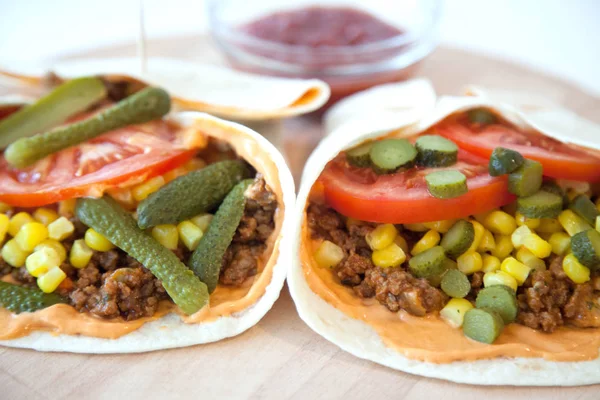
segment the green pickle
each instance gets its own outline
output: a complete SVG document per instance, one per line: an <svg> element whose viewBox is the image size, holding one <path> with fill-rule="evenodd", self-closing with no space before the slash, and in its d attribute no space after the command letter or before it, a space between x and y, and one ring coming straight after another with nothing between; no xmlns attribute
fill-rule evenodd
<svg viewBox="0 0 600 400"><path fill-rule="evenodd" d="M584 195L578 195L573 199L569 205L569 208L589 223L591 225L595 227L596 219L600 214L594 203L590 200L588 196Z"/></svg>
<svg viewBox="0 0 600 400"><path fill-rule="evenodd" d="M469 280L467 276L461 272L457 270L453 269L449 269L443 276L441 282L441 289L449 296L455 298L463 298L467 296L471 289L471 285Z"/></svg>
<svg viewBox="0 0 600 400"><path fill-rule="evenodd" d="M143 229L163 224L176 224L182 221L203 213L209 212L218 206L237 183L243 179L250 177L250 171L247 165L242 160L225 160L210 165L199 170L193 171L172 181L151 195L139 204L137 210L139 227Z"/></svg>
<svg viewBox="0 0 600 400"><path fill-rule="evenodd" d="M562 210L563 206L563 200L559 195L541 190L530 196L526 197L522 197L517 200L517 210L527 218L556 218Z"/></svg>
<svg viewBox="0 0 600 400"><path fill-rule="evenodd" d="M447 139L437 135L423 135L418 138L415 143L415 146L418 152L417 159L417 164L426 167L445 167L453 165L457 162L458 147L455 143Z"/></svg>
<svg viewBox="0 0 600 400"><path fill-rule="evenodd" d="M190 315L198 311L208 304L209 296L206 284L201 281L179 260L175 254L159 243L147 233L139 229L134 218L115 201L108 197L98 199L82 198L77 200L76 213L79 219L86 225L92 228L105 237L112 243L135 259L152 272L161 282L163 286L175 304L179 306L184 313Z"/></svg>
<svg viewBox="0 0 600 400"><path fill-rule="evenodd" d="M471 339L482 343L491 344L496 340L501 333L504 327L504 323L502 317L493 310L474 308L467 311L464 317L463 328L463 333Z"/></svg>
<svg viewBox="0 0 600 400"><path fill-rule="evenodd" d="M480 290L476 299L476 308L493 310L499 315L501 316L506 325L515 321L518 313L518 305L515 292L509 287L502 285L495 285Z"/></svg>
<svg viewBox="0 0 600 400"><path fill-rule="evenodd" d="M52 306L56 304L67 303L67 299L55 293L46 294L36 288L28 288L1 281L0 282L0 306L14 313L33 312Z"/></svg>
<svg viewBox="0 0 600 400"><path fill-rule="evenodd" d="M446 265L446 258L444 249L440 246L435 246L413 257L409 261L409 269L416 277L423 278L430 278L435 277L444 272Z"/></svg>
<svg viewBox="0 0 600 400"><path fill-rule="evenodd" d="M488 165L489 174L492 176L498 176L508 174L516 170L524 163L524 159L522 155L514 150L498 147L493 150Z"/></svg>
<svg viewBox="0 0 600 400"><path fill-rule="evenodd" d="M252 183L253 179L247 179L237 184L225 198L213 218L207 230L201 240L198 246L193 253L189 261L189 266L200 279L207 284L209 293L213 292L217 286L224 255L231 242L243 215L246 201L244 194L246 190Z"/></svg>
<svg viewBox="0 0 600 400"><path fill-rule="evenodd" d="M425 179L429 193L436 198L447 199L458 197L467 193L468 189L466 177L462 172L455 170L443 170L429 173L425 177Z"/></svg>
<svg viewBox="0 0 600 400"><path fill-rule="evenodd" d="M570 202L569 198L565 192L556 182L552 181L544 181L541 186L540 190L546 192L555 194L559 196L560 196L563 201L563 208L568 206Z"/></svg>
<svg viewBox="0 0 600 400"><path fill-rule="evenodd" d="M346 157L349 163L350 164L356 167L362 168L371 166L370 155L370 150L372 146L372 142L368 142L346 151Z"/></svg>
<svg viewBox="0 0 600 400"><path fill-rule="evenodd" d="M600 233L594 229L588 229L572 236L571 241L571 250L579 262L592 270L600 268Z"/></svg>
<svg viewBox="0 0 600 400"><path fill-rule="evenodd" d="M408 168L413 166L417 155L417 151L412 144L405 139L385 139L373 143L369 153L372 166L375 172L379 174L386 174L395 172L400 168Z"/></svg>
<svg viewBox="0 0 600 400"><path fill-rule="evenodd" d="M455 259L469 249L475 237L475 231L472 223L466 220L459 220L453 225L443 237L440 244L445 250L448 257Z"/></svg>
<svg viewBox="0 0 600 400"><path fill-rule="evenodd" d="M525 197L533 195L540 190L542 184L543 172L542 164L536 161L525 159L522 165L516 170L509 174L508 183L508 191L520 197Z"/></svg>
<svg viewBox="0 0 600 400"><path fill-rule="evenodd" d="M26 167L51 154L94 138L109 131L129 125L147 122L161 117L168 113L171 107L169 94L161 88L148 87L130 96L111 107L94 115L87 119L65 126L59 127L44 133L32 137L22 138L11 144L6 150L4 156L9 164L18 168Z"/></svg>
<svg viewBox="0 0 600 400"><path fill-rule="evenodd" d="M492 124L497 122L496 116L490 111L486 109L482 108L478 108L474 109L470 109L467 113L468 118L471 123L486 125Z"/></svg>

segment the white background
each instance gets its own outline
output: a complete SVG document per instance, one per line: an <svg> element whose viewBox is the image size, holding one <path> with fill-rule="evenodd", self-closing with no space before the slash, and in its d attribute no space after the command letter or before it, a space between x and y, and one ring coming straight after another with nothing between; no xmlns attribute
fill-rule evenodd
<svg viewBox="0 0 600 400"><path fill-rule="evenodd" d="M507 58L562 77L600 95L600 0L445 0L441 29L442 43ZM40 61L66 54L107 44L132 41L136 39L138 0L0 0L0 61L4 63L12 61ZM145 0L147 33L153 37L204 32L207 28L204 0Z"/></svg>

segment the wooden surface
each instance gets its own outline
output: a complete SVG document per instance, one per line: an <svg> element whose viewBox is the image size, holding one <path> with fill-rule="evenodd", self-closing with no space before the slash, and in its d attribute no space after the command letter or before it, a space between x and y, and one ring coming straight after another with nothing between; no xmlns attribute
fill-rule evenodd
<svg viewBox="0 0 600 400"><path fill-rule="evenodd" d="M0 348L0 399L24 399L105 398L109 399L200 398L307 399L420 398L469 400L494 399L598 399L600 385L576 388L539 388L479 387L455 384L401 373L351 356L311 331L298 317L288 291L285 287L280 298L271 311L259 324L240 336L209 345L143 354L108 356L37 353L33 351ZM567 83L509 63L453 49L440 48L424 62L419 74L431 78L439 93L456 93L466 83L534 91L565 105L600 123L600 100ZM318 115L285 121L280 125L261 127L280 134L273 138L285 153L297 179L307 156L321 135ZM149 44L148 51L151 56L185 57L220 63L218 54L203 37L157 40ZM100 49L82 56L102 56L135 55L133 44L116 48Z"/></svg>

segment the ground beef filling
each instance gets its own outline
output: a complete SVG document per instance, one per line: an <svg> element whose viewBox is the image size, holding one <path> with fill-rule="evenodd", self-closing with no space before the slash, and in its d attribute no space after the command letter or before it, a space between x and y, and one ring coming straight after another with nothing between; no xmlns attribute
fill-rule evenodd
<svg viewBox="0 0 600 400"><path fill-rule="evenodd" d="M66 262L61 265L69 279L60 286L56 292L68 298L72 306L80 312L86 312L102 318L115 318L120 317L128 321L153 316L156 312L161 300L169 300L169 297L159 280L145 267L119 249L104 252L95 252L90 263L84 268L78 270ZM242 220L224 257L220 283L224 285L240 286L250 277L258 273L258 260L266 248L266 243L274 229L274 215L278 204L275 195L267 188L263 179L257 179L247 192L247 202ZM0 277L10 274L15 281L26 286L36 287L36 281L24 267L14 269L0 258ZM62 242L68 253L74 240L83 237L87 228L75 217L70 217L76 228L73 238ZM186 263L192 253L186 248L181 247L174 252L182 262Z"/></svg>
<svg viewBox="0 0 600 400"><path fill-rule="evenodd" d="M327 207L319 204L310 204L307 211L307 221L313 238L329 240L344 249L346 256L334 271L341 284L348 286L361 298L375 298L392 312L404 310L414 315L420 316L442 309L449 299L441 290L431 285L427 280L415 278L406 268L406 263L399 267L383 269L374 266L370 259L372 253L364 238L377 225L369 223L352 221L348 225L347 218ZM600 327L600 304L598 292L600 291L600 276L596 271L590 281L584 284L575 284L567 277L562 268L562 257L555 257L550 260L547 271L532 271L524 285L520 286L517 293L519 308L517 322L528 327L546 332L553 332L558 326L571 325L583 328ZM471 291L466 298L474 303L478 292L483 288L483 271L470 275ZM413 232L401 232L411 247L421 236Z"/></svg>

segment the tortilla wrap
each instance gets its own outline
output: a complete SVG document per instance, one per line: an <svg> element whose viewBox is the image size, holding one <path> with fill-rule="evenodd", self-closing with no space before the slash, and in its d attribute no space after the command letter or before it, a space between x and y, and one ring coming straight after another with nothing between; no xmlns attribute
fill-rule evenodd
<svg viewBox="0 0 600 400"><path fill-rule="evenodd" d="M354 355L404 372L462 383L485 385L550 386L560 385L571 386L600 383L600 358L578 362L565 362L549 361L542 358L508 358L482 359L475 361L458 361L442 364L420 361L411 358L387 345L380 334L365 320L352 318L314 292L309 285L303 267L311 268L308 258L310 254L302 251L304 242L309 240L305 224L308 199L312 187L327 163L340 152L353 147L369 139L390 135L407 137L420 133L452 113L478 107L489 107L517 126L526 129L537 129L544 134L557 139L600 149L600 136L593 137L583 134L567 138L562 133L563 124L569 127L570 120L558 118L562 124L542 124L537 120L529 120L527 114L508 104L493 101L487 97L446 97L441 99L433 111L416 123L408 115L403 122L398 118L396 129L374 131L364 130L364 124L358 129L347 125L340 128L324 139L310 157L305 168L294 217L293 245L292 252L294 256L288 276L288 285L300 316L314 331L344 350ZM336 295L327 291L327 296ZM390 312L385 308L381 312Z"/></svg>
<svg viewBox="0 0 600 400"><path fill-rule="evenodd" d="M201 111L231 119L256 120L274 119L295 116L314 111L326 103L330 95L328 84L316 79L309 80L268 77L239 72L224 67L166 58L148 58L146 72L141 72L139 58L111 58L109 59L89 59L60 62L51 66L37 67L17 65L11 67L0 64L0 76L15 78L25 83L41 85L46 74L50 71L64 80L82 76L99 75L111 80L127 79L165 88L171 95L175 106L183 110Z"/></svg>
<svg viewBox="0 0 600 400"><path fill-rule="evenodd" d="M204 320L200 323L192 323L197 314L209 311L207 306L191 317L181 317L175 313L170 313L156 320L146 323L140 328L117 339L107 339L77 335L64 335L59 332L33 331L28 335L11 340L1 340L0 344L9 347L29 348L42 351L61 351L81 353L133 353L181 347L212 342L237 335L255 325L270 309L278 297L285 279L291 237L288 233L292 228L291 210L293 209L295 190L291 174L282 156L272 144L259 134L241 125L223 120L199 112L185 112L169 115L169 119L184 127L194 127L208 136L228 142L236 152L256 169L264 178L266 183L278 197L278 209L275 215L275 229L271 237L272 250L263 270L253 278L252 287L246 295L236 302L245 301L250 303L239 312L229 313ZM72 307L63 305L58 305L39 311L43 312L58 307ZM227 307L235 309L235 302L231 302Z"/></svg>

